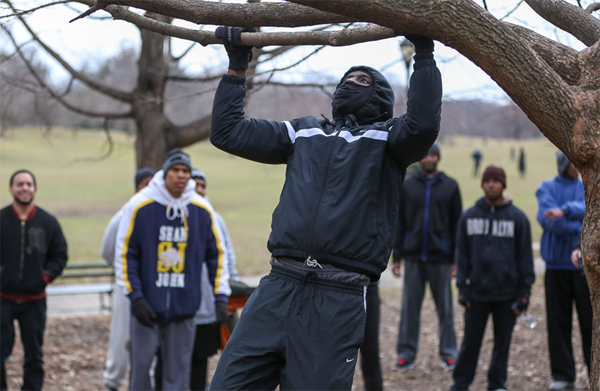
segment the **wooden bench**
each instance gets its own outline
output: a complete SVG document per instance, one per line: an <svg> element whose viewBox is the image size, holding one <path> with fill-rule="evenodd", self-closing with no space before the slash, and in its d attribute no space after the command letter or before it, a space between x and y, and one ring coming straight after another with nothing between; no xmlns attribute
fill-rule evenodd
<svg viewBox="0 0 600 391"><path fill-rule="evenodd" d="M103 262L89 263L67 264L62 275L58 277L55 281L65 279L101 278L110 280L107 282L100 282L76 284L49 285L46 289L46 294L49 296L72 295L91 294L100 294L100 311L105 310L112 311L112 293L115 288L114 276L115 277L114 269Z"/></svg>

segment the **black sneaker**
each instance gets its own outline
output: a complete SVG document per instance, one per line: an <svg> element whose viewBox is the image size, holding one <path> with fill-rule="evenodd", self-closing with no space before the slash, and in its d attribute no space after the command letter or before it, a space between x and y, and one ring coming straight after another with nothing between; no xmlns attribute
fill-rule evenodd
<svg viewBox="0 0 600 391"><path fill-rule="evenodd" d="M444 370L447 371L451 371L455 369L456 364L456 360L453 358L447 358L449 359L445 359L442 364Z"/></svg>
<svg viewBox="0 0 600 391"><path fill-rule="evenodd" d="M401 358L396 363L392 368L393 371L406 371L414 368L414 363L408 363L405 359Z"/></svg>

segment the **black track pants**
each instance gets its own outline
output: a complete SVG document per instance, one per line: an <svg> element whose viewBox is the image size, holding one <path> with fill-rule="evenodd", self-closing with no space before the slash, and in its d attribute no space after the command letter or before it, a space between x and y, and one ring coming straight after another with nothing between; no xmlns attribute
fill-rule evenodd
<svg viewBox="0 0 600 391"><path fill-rule="evenodd" d="M279 384L281 390L351 390L358 352L363 340L365 321L364 286L318 278L317 273L311 272L305 275L274 266L270 274L264 277L246 304L239 321L220 359L209 389L213 391L224 390L274 390Z"/></svg>
<svg viewBox="0 0 600 391"><path fill-rule="evenodd" d="M465 331L456 366L453 373L454 385L453 390L467 390L475 376L481 345L489 315L492 314L494 333L494 345L491 361L488 372L488 390L504 389L507 378L507 369L511 339L516 317L511 307L514 300L497 302L489 302L471 301L471 308L465 311Z"/></svg>

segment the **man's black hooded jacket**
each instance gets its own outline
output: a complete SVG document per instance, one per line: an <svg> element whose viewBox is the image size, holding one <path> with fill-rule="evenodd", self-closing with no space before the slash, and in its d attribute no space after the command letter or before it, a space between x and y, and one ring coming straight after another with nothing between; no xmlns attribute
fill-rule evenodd
<svg viewBox="0 0 600 391"><path fill-rule="evenodd" d="M488 205L482 197L474 206L463 213L459 222L456 244L457 284L460 294L466 297L468 302L470 299L487 302L493 302L521 298L530 296L531 286L535 280L532 251L530 225L526 215L510 202L495 207Z"/></svg>
<svg viewBox="0 0 600 391"><path fill-rule="evenodd" d="M224 76L216 93L213 106L210 140L217 147L235 155L259 162L273 164L287 164L286 180L272 219L272 230L267 246L274 257L283 256L301 259L309 258L344 269L367 274L373 280L377 280L387 264L393 245L398 212L398 194L408 165L423 158L437 137L440 124L442 87L440 74L431 54L416 57L409 93L407 113L399 118L392 118L394 95L389 83L379 72L369 67L353 67L347 73L360 69L371 76L374 86L372 94L363 107L353 115L334 115L334 123L309 116L283 122L244 118L245 78L228 75Z"/></svg>
<svg viewBox="0 0 600 391"><path fill-rule="evenodd" d="M393 256L395 262L401 262L401 258L407 261L422 261L453 264L454 260L456 230L462 211L461 196L457 182L440 171L434 177L429 179L418 171L408 177L401 188L399 217Z"/></svg>

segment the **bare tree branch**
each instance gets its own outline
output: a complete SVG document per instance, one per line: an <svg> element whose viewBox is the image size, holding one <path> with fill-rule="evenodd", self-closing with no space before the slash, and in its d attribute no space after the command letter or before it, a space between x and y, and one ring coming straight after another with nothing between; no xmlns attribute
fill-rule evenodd
<svg viewBox="0 0 600 391"><path fill-rule="evenodd" d="M352 29L333 31L285 32L265 33L242 33L242 44L258 47L274 45L312 45L345 46L363 42L373 41L393 37L394 35L391 29L369 25ZM197 42L204 46L211 44L222 44L222 41L214 36L214 32L189 29L157 21L130 11L121 6L110 5L103 9L110 13L115 19L127 21L139 27L160 34ZM82 3L89 0L77 0ZM271 5L280 3L267 3ZM145 2L149 4L154 2Z"/></svg>
<svg viewBox="0 0 600 391"><path fill-rule="evenodd" d="M590 46L600 39L600 20L596 19L583 9L562 0L525 0L528 5L539 15L546 20L557 27L571 34L588 46Z"/></svg>
<svg viewBox="0 0 600 391"><path fill-rule="evenodd" d="M192 1L179 1L175 7L172 0L102 0L102 4L109 4L133 7L175 18L189 21L199 25L204 24L248 27L269 26L292 27L300 27L324 24L353 22L358 20L331 13L323 12L296 4L286 3L269 3L237 4L198 0ZM97 3L93 0L73 0L93 7Z"/></svg>
<svg viewBox="0 0 600 391"><path fill-rule="evenodd" d="M114 149L114 141L112 135L108 126L109 122L109 118L104 118L103 123L103 130L106 137L108 146L108 150L103 154L97 157L86 157L76 158L71 164L75 163L84 162L98 162L106 159L111 156Z"/></svg>
<svg viewBox="0 0 600 391"><path fill-rule="evenodd" d="M41 88L50 94L51 97L68 109L79 114L92 117L105 117L114 119L121 118L127 118L131 117L131 112L121 113L101 113L88 111L72 105L69 103L58 94L49 86L45 82L32 65L20 49L12 34L4 25L0 24L0 28L5 31L7 35L15 47L21 59L24 63Z"/></svg>
<svg viewBox="0 0 600 391"><path fill-rule="evenodd" d="M207 138L210 132L211 114L184 126L170 126L166 133L167 149L170 149L178 147L182 148Z"/></svg>
<svg viewBox="0 0 600 391"><path fill-rule="evenodd" d="M520 0L514 8L510 11L506 13L503 17L499 18L499 20L503 20L510 16L513 13L521 6L524 1L525 0Z"/></svg>
<svg viewBox="0 0 600 391"><path fill-rule="evenodd" d="M549 66L556 72L570 85L576 85L581 82L581 77L582 71L579 63L577 51L565 45L560 44L555 41L524 27L510 23L503 22L508 26L530 45L533 50L544 59Z"/></svg>
<svg viewBox="0 0 600 391"><path fill-rule="evenodd" d="M17 15L17 17L35 41L63 67L68 72L76 78L94 90L109 96L114 99L129 103L133 100L133 94L117 90L104 85L86 76L82 73L76 70L69 64L57 53L42 41L24 19L22 16ZM10 6L13 11L17 11L9 0L2 0Z"/></svg>
<svg viewBox="0 0 600 391"><path fill-rule="evenodd" d="M591 14L596 11L600 10L600 2L596 2L589 5L585 10L590 14Z"/></svg>
<svg viewBox="0 0 600 391"><path fill-rule="evenodd" d="M16 16L20 16L32 13L38 10L56 5L65 4L72 0L60 0L62 1L57 1L49 3L46 3L37 7L26 10L17 10L16 12L5 15L0 16L0 19L11 18L15 17Z"/></svg>

